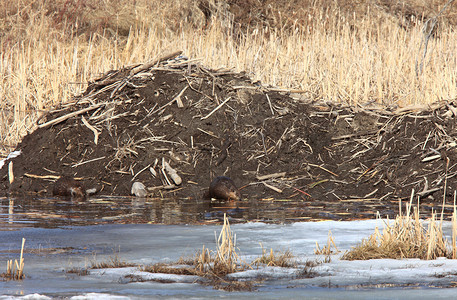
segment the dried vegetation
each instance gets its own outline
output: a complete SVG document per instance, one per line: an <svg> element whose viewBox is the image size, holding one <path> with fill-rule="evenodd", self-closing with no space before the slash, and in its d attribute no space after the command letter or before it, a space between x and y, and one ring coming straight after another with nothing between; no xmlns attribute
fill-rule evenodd
<svg viewBox="0 0 457 300"><path fill-rule="evenodd" d="M263 267L273 266L289 268L297 266L290 251L280 252L276 252L271 249L269 253L262 248L262 255L254 260L250 263L245 262L239 257L236 245L236 238L230 227L228 218L224 215L224 223L220 233L216 240L216 251L212 251L204 246L191 258L181 258L175 263L158 263L151 265L146 265L138 266L138 269L145 272L181 275L194 275L200 278L196 282L201 284L213 286L214 288L229 291L251 290L255 288L255 284L268 278L257 278L246 280L242 280L226 276L232 273ZM109 268L127 267L136 265L124 262L117 255L110 258L109 261L99 263L94 260L90 269ZM316 275L313 268L319 264L315 261L307 261L301 270L296 275L301 278L306 277L312 277ZM78 275L89 275L88 269L82 269L74 268L67 271L67 273L74 273ZM148 280L138 275L128 275L124 278L130 281L141 282ZM174 282L173 280L153 279L156 281L167 283Z"/></svg>
<svg viewBox="0 0 457 300"><path fill-rule="evenodd" d="M25 134L34 128L35 122L44 111L82 92L90 80L111 69L146 61L172 50L181 49L191 58L200 58L203 64L214 69L224 66L240 71L247 71L250 76L272 85L299 91L308 99L342 101L352 104L359 104L374 101L389 105L401 105L453 99L457 96L455 68L456 34L454 28L456 6L450 1L437 0L429 1L410 0L401 2L389 1L334 1L326 0L262 1L262 6L255 0L220 1L216 0L159 2L142 0L133 2L127 0L105 1L85 0L36 1L1 1L0 6L0 93L3 97L0 106L0 141L2 154L8 153Z"/></svg>
<svg viewBox="0 0 457 300"><path fill-rule="evenodd" d="M24 261L23 254L24 252L25 238L22 238L22 243L19 262L18 260L8 260L7 263L7 269L5 273L1 273L0 275L0 279L7 280L22 280L25 276L23 271L24 269Z"/></svg>
<svg viewBox="0 0 457 300"><path fill-rule="evenodd" d="M397 216L392 224L388 221L385 222L382 232L377 228L373 234L358 245L343 255L341 259L352 260L361 260L391 258L395 259L410 258L417 258L429 260L439 257L444 257L456 259L456 234L457 226L456 217L455 194L454 197L454 212L452 216L452 242L448 241L443 232L442 226L443 222L443 216L438 222L435 212L427 222L423 222L419 217L419 202L413 207L414 190L411 196L411 202L406 204L406 212L404 216L401 212L401 201L400 204L400 214Z"/></svg>

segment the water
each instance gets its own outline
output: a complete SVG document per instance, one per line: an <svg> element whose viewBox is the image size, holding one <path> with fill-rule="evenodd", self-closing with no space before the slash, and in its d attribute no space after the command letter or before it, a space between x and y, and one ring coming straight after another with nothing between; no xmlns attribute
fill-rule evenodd
<svg viewBox="0 0 457 300"><path fill-rule="evenodd" d="M261 299L296 298L374 299L449 298L454 296L457 291L454 287L457 280L457 262L442 258L431 261L423 261L415 259L393 260L345 261L339 259L341 254L334 254L330 262L320 264L313 268L314 276L308 279L300 275L307 261L324 261L325 257L314 255L316 241L322 246L326 244L330 229L338 249L344 252L371 234L376 226L383 227L382 222L374 220L309 222L283 222L292 217L280 210L275 218L273 212L260 223L255 217L246 222L249 209L217 206L202 210L203 203L196 205L179 205L179 201L167 203L131 198L113 198L107 197L84 202L77 202L55 199L1 200L0 231L0 272L5 272L7 259L19 259L21 240L25 238L25 279L20 281L0 281L0 299L25 295L56 297L111 298L115 297L136 299L156 297L171 298L257 298ZM88 275L81 276L67 271L85 269L94 262L103 262L118 257L124 261L141 265L176 262L180 257L192 256L204 246L212 250L216 249L215 236L220 233L219 215L224 212L232 213L232 230L236 235L238 253L243 260L250 262L262 253L262 249L283 251L290 250L295 257L296 266L288 268L268 267L256 268L231 275L245 280L264 279L255 285L254 291L225 292L200 283L192 276L144 273L134 267L113 269L91 269ZM445 231L450 232L450 224L445 223Z"/></svg>

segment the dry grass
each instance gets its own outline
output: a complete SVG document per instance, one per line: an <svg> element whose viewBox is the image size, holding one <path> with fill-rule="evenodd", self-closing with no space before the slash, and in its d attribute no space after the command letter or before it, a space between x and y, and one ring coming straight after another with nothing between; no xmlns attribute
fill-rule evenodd
<svg viewBox="0 0 457 300"><path fill-rule="evenodd" d="M427 103L435 100L455 98L457 94L456 79L457 61L453 51L457 46L457 34L452 26L456 10L453 4L440 15L435 36L429 39L422 72L418 75L414 67L422 58L424 47L423 25L426 19L437 15L446 1L436 0L430 1L408 0L401 5L391 1L376 1L375 5L362 1L297 0L293 1L267 1L268 5L258 7L255 0L238 1L239 8L227 1L176 1L166 2L140 0L133 2L126 0L104 1L89 0L23 1L4 1L0 3L0 113L0 148L2 155L12 149L25 133L33 129L34 124L41 113L83 91L88 81L111 69L147 61L169 51L182 50L191 58L201 58L202 63L213 68L227 67L246 72L254 78L275 86L301 90L306 99L340 101L354 104L375 101L387 104ZM243 32L234 24L234 20L243 22Z"/></svg>
<svg viewBox="0 0 457 300"><path fill-rule="evenodd" d="M267 254L267 250L262 247L262 255L256 259L252 262L252 265L256 266L263 265L269 266L286 267L295 267L296 265L297 264L292 261L293 256L291 252L287 250L283 252L276 252L271 248L269 252Z"/></svg>
<svg viewBox="0 0 457 300"><path fill-rule="evenodd" d="M194 263L195 267L199 272L208 274L219 277L242 270L246 269L246 264L241 261L236 251L236 237L232 231L231 232L229 221L224 213L224 223L218 238L217 239L217 249L215 252L208 249L203 246L201 252L197 254Z"/></svg>
<svg viewBox="0 0 457 300"><path fill-rule="evenodd" d="M382 232L376 227L375 232L369 237L343 255L341 259L352 260L360 260L390 258L398 259L407 258L417 258L429 260L439 257L444 257L456 259L456 227L457 229L455 201L454 202L454 212L452 218L453 223L452 238L452 244L445 238L442 228L442 219L438 222L436 219L436 213L432 213L432 217L428 221L428 227L419 219L419 202L411 213L412 203L407 204L406 215L401 215L401 209L399 214L392 225L385 221ZM411 196L411 202L414 194L414 190Z"/></svg>
<svg viewBox="0 0 457 300"><path fill-rule="evenodd" d="M319 255L325 255L325 257L324 262L328 263L331 262L331 254L335 254L340 252L337 247L334 240L333 236L330 230L329 229L327 244L321 248L317 242L316 240L316 248L314 252L314 254ZM334 250L331 249L333 248Z"/></svg>
<svg viewBox="0 0 457 300"><path fill-rule="evenodd" d="M6 273L4 273L0 274L0 278L2 278L5 280L22 280L24 277L23 268L24 270L24 262L23 255L25 242L25 238L22 238L22 243L19 261L15 260L11 260L7 261L7 269Z"/></svg>
<svg viewBox="0 0 457 300"><path fill-rule="evenodd" d="M100 262L97 262L96 258L95 257L91 264L91 269L95 269L116 268L132 267L136 266L136 264L127 262L120 259L119 255L115 253L115 255L108 258L108 260Z"/></svg>

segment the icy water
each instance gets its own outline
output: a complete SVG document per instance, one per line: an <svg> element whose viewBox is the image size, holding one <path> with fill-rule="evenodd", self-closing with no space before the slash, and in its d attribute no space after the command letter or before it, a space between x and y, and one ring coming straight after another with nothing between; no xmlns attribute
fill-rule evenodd
<svg viewBox="0 0 457 300"><path fill-rule="evenodd" d="M6 260L19 258L21 239L25 238L25 279L20 281L0 281L0 300L15 297L33 298L38 297L83 299L110 298L120 299L175 298L240 298L272 299L285 298L346 299L406 299L455 298L457 294L457 262L443 258L431 261L423 261L415 259L393 260L345 261L339 259L341 254L331 255L331 262L325 262L325 257L313 254L317 243L322 246L326 244L329 230L331 230L338 249L344 252L371 234L376 226L383 228L382 221L371 220L351 221L291 222L295 215L279 210L275 216L274 209L262 219L260 210L257 216L247 208L218 206L206 208L179 205L179 201L159 204L132 198L108 198L94 199L84 203L53 199L0 199L0 273L6 271ZM216 249L215 236L219 234L221 226L218 222L225 211L229 214L240 257L248 262L262 254L262 248L283 251L290 250L297 264L291 268L269 267L254 268L230 276L244 280L256 280L253 291L227 292L199 283L199 279L190 275L174 275L143 272L135 267L111 269L90 269L87 275L68 271L85 269L94 262L108 261L117 256L124 261L141 265L176 262L179 258L192 256L204 246L212 250ZM312 268L312 276L304 276L305 264L309 261L316 261L320 263ZM450 224L444 223L446 230L450 231Z"/></svg>

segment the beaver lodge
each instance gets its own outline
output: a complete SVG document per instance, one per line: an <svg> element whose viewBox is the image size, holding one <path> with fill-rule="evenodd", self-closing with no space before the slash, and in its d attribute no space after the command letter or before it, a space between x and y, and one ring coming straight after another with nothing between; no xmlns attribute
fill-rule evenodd
<svg viewBox="0 0 457 300"><path fill-rule="evenodd" d="M430 211L436 203L440 208L444 197L452 199L453 189L457 184L457 139L456 124L457 106L454 101L435 103L428 106L403 108L383 107L374 103L353 107L313 98L312 92L282 90L251 81L247 76L226 69L210 70L199 64L197 60L187 59L178 52L146 64L110 71L90 84L84 94L48 111L40 120L33 132L25 136L16 149L22 151L18 157L7 160L0 172L0 195L35 195L46 197L52 195L54 182L61 176L72 176L88 189L95 189L99 195L130 195L133 182L141 182L146 188L148 197L171 198L200 202L213 177L229 176L241 190L242 202L259 207L268 202L278 203L276 209L297 210L304 219L311 214L318 214L322 218L345 219L351 216L372 218L377 210L383 216L393 216L400 199L408 199L413 188L421 200L422 208ZM335 207L335 213L324 212Z"/></svg>

